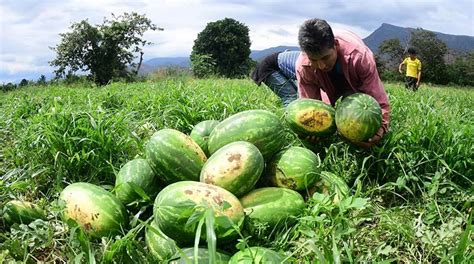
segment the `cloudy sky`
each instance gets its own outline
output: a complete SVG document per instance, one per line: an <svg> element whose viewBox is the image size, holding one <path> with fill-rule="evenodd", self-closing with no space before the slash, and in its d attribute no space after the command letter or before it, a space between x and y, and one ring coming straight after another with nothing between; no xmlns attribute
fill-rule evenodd
<svg viewBox="0 0 474 264"><path fill-rule="evenodd" d="M25 78L36 80L41 73L47 74L53 71L47 64L56 55L48 48L58 44L60 39L58 34L66 32L71 24L87 18L91 24L102 24L104 17L110 18L111 12L117 15L126 12L136 12L145 15L165 31L146 32L144 38L155 43L145 49L145 60L156 57L189 56L197 34L204 29L207 23L228 17L236 19L250 28L251 50L259 50L280 45L297 45L297 36L298 26L306 19L316 17L326 19L333 28L343 28L350 29L364 38L384 23L405 27L420 27L429 30L450 34L474 36L474 0L354 0L350 1L328 0L306 1L302 0L284 1L256 0L137 0L133 1L115 0L0 0L0 84Z"/></svg>

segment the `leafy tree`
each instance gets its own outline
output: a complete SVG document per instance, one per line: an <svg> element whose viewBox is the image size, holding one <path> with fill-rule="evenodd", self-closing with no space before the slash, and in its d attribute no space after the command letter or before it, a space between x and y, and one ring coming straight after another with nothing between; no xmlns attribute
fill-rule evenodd
<svg viewBox="0 0 474 264"><path fill-rule="evenodd" d="M247 76L250 70L251 60L249 57L250 53L250 47L249 28L242 23L230 18L226 18L215 22L208 23L204 30L198 34L198 36L194 43L193 49L191 55L191 62L193 70L196 76L201 76L200 70L203 62L207 64L215 64L215 68L212 69L216 75L231 78Z"/></svg>
<svg viewBox="0 0 474 264"><path fill-rule="evenodd" d="M409 45L413 47L417 50L417 54L422 62L422 79L425 81L430 81L436 83L447 83L449 77L447 76L446 65L444 61L444 56L447 52L447 45L443 42L437 38L435 33L430 31L424 30L419 28L411 32L411 36L409 41Z"/></svg>
<svg viewBox="0 0 474 264"><path fill-rule="evenodd" d="M23 79L22 79L19 84L18 87L22 87L27 86L29 82L27 81L29 80Z"/></svg>
<svg viewBox="0 0 474 264"><path fill-rule="evenodd" d="M46 78L45 75L42 74L37 81L37 85L44 86L47 84Z"/></svg>
<svg viewBox="0 0 474 264"><path fill-rule="evenodd" d="M56 77L60 78L78 72L88 72L90 77L99 85L105 85L114 77L124 77L128 75L127 66L136 67L136 64L132 62L136 57L134 53L140 53L140 66L143 56L142 47L152 44L141 38L146 30L164 30L153 25L150 19L136 13L125 13L116 17L113 13L111 20L105 18L101 25L90 25L87 19L71 25L71 32L60 34L61 38L61 42L55 47L50 48L56 52L56 58L49 62L51 66L59 68L55 70ZM134 73L138 73L138 66Z"/></svg>
<svg viewBox="0 0 474 264"><path fill-rule="evenodd" d="M379 47L380 60L384 62L386 67L387 67L391 70L398 70L398 66L399 64L403 59L404 50L401 44L400 45L400 40L396 38L392 38L394 39L388 39L382 42Z"/></svg>
<svg viewBox="0 0 474 264"><path fill-rule="evenodd" d="M452 83L468 86L474 86L474 50L464 56L460 56L450 65L448 65L449 79Z"/></svg>
<svg viewBox="0 0 474 264"><path fill-rule="evenodd" d="M199 78L207 77L211 76L217 72L216 69L216 63L212 56L208 54L191 54L192 67L193 75Z"/></svg>

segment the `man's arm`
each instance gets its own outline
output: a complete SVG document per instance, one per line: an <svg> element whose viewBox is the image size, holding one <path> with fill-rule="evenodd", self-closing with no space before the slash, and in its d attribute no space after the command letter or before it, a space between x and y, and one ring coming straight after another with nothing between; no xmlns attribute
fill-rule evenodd
<svg viewBox="0 0 474 264"><path fill-rule="evenodd" d="M402 68L405 63L406 63L406 59L405 59L399 64L399 68L398 69L401 74L403 74L403 72Z"/></svg>

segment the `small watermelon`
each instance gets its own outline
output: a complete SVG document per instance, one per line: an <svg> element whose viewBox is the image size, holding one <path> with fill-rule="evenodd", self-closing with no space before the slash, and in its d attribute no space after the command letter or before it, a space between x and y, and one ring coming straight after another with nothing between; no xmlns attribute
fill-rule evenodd
<svg viewBox="0 0 474 264"><path fill-rule="evenodd" d="M265 159L268 160L286 144L284 127L279 118L274 114L266 110L247 110L233 115L227 118L218 124L211 133L208 143L209 152L212 154L222 147L232 142L239 141L246 141L253 144L258 148Z"/></svg>
<svg viewBox="0 0 474 264"><path fill-rule="evenodd" d="M346 182L342 178L331 172L324 171L320 173L320 178L309 191L310 196L316 192L331 196L333 199L333 203L336 204L343 199L349 196L350 189Z"/></svg>
<svg viewBox="0 0 474 264"><path fill-rule="evenodd" d="M7 223L11 225L15 223L22 224L28 224L32 222L37 219L45 219L45 213L40 207L33 203L17 200L11 200L4 205L3 212L3 217Z"/></svg>
<svg viewBox="0 0 474 264"><path fill-rule="evenodd" d="M172 129L163 129L156 132L149 140L145 147L146 158L152 168L161 180L169 184L179 181L191 180L198 181L202 167L207 160L207 158L205 154L196 142L189 136L179 131Z"/></svg>
<svg viewBox="0 0 474 264"><path fill-rule="evenodd" d="M291 129L300 136L306 136L327 137L335 133L336 129L335 118L335 109L330 105L318 100L306 98L301 99L298 99L290 103L286 109L285 118Z"/></svg>
<svg viewBox="0 0 474 264"><path fill-rule="evenodd" d="M208 157L210 154L208 150L208 142L209 136L214 128L219 124L219 121L215 120L206 120L196 124L190 134L190 136L201 148L206 154Z"/></svg>
<svg viewBox="0 0 474 264"><path fill-rule="evenodd" d="M170 259L175 255L178 250L177 246L174 240L165 235L159 228L155 221L152 221L150 225L151 227L146 229L145 236L145 241L148 249L155 259L160 262L164 262Z"/></svg>
<svg viewBox="0 0 474 264"><path fill-rule="evenodd" d="M122 203L126 205L136 201L140 199L140 195L136 192L136 188L140 188L150 199L154 199L160 188L160 184L156 175L148 163L146 159L135 159L126 163L120 170L116 178L115 186L115 193Z"/></svg>
<svg viewBox="0 0 474 264"><path fill-rule="evenodd" d="M269 164L267 172L265 176L271 183L274 186L287 188L299 191L307 189L309 187L313 186L319 175L321 165L321 161L318 155L308 149L294 146L280 152L275 156Z"/></svg>
<svg viewBox="0 0 474 264"><path fill-rule="evenodd" d="M71 184L64 189L60 194L59 200L65 205L63 216L65 221L71 219L78 223L87 233L95 237L99 237L118 234L127 226L128 220L126 209L119 199L112 194L101 187L89 183L80 182Z"/></svg>
<svg viewBox="0 0 474 264"><path fill-rule="evenodd" d="M356 93L342 99L342 101L336 105L336 114L335 116L337 129L342 136L353 142L363 142L374 136L381 126L382 124L382 114L380 105L374 98L369 95L361 93Z"/></svg>
<svg viewBox="0 0 474 264"><path fill-rule="evenodd" d="M200 177L200 181L209 184L219 186L229 191L238 197L248 192L253 188L260 177L264 167L264 159L260 152L253 144L243 141L238 141L226 145L214 153L204 165Z"/></svg>

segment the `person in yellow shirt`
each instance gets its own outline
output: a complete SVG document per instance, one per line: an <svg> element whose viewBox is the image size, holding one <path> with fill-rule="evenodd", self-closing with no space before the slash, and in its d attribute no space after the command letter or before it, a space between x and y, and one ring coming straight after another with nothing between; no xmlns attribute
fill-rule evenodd
<svg viewBox="0 0 474 264"><path fill-rule="evenodd" d="M421 70L422 66L421 61L417 58L417 54L415 49L414 48L410 48L409 47L408 52L409 57L405 58L401 64L400 62L399 68L399 72L403 74L402 67L404 65L406 65L406 76L405 87L414 91L416 91L418 88L420 84L421 74Z"/></svg>

